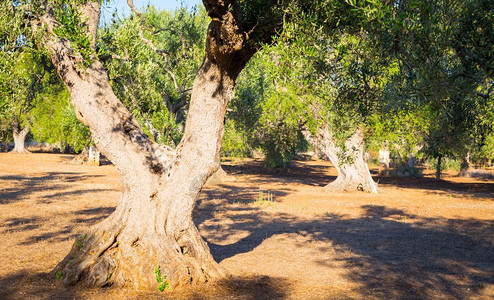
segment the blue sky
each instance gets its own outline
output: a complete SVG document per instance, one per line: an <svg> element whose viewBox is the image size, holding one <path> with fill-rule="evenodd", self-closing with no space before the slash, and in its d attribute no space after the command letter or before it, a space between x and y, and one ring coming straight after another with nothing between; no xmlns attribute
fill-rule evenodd
<svg viewBox="0 0 494 300"><path fill-rule="evenodd" d="M202 0L134 0L134 4L137 8L141 8L145 7L149 4L153 5L157 8L171 10L175 9L179 7L181 3L185 3L189 7L199 4L202 5ZM103 5L102 10L102 14L103 22L107 22L111 19L112 15L116 7L119 16L127 15L126 16L130 15L130 10L127 4L127 0L112 0L109 4Z"/></svg>

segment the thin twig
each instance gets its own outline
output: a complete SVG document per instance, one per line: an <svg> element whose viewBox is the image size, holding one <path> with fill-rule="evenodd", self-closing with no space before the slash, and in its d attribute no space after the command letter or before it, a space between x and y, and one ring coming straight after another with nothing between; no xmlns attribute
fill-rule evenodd
<svg viewBox="0 0 494 300"><path fill-rule="evenodd" d="M167 51L163 50L157 48L152 41L144 37L143 28L144 27L142 24L139 28L139 36L142 42L149 46L154 52L163 57L164 61L163 68L165 72L169 74L172 79L175 89L178 93L182 94L185 92L180 87L177 80L176 75L168 67L169 58L169 54ZM135 7L132 0L127 0L128 5L134 14L141 18L141 24L142 22L142 15L140 11Z"/></svg>

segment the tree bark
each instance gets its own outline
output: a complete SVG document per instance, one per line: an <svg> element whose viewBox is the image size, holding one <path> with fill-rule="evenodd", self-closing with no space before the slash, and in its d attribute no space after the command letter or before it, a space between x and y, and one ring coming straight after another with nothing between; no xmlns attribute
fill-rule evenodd
<svg viewBox="0 0 494 300"><path fill-rule="evenodd" d="M14 143L14 147L11 153L30 153L25 147L25 142L28 132L29 134L30 129L27 125L23 127L23 129L19 131L19 125L17 121L14 121L12 125Z"/></svg>
<svg viewBox="0 0 494 300"><path fill-rule="evenodd" d="M465 156L463 158L462 156L462 161L460 167L460 175L463 176L467 175L469 170L470 170L470 152L467 152Z"/></svg>
<svg viewBox="0 0 494 300"><path fill-rule="evenodd" d="M326 157L331 161L338 173L336 180L325 186L325 191L329 192L340 191L363 191L369 193L377 193L377 185L372 178L367 165L364 160L364 138L361 130L357 129L353 135L346 141L344 148L337 146L336 140L329 130L328 126L324 124L314 137L308 130L302 130L307 141L323 152Z"/></svg>
<svg viewBox="0 0 494 300"><path fill-rule="evenodd" d="M113 162L121 175L123 190L120 203L110 216L77 238L69 254L53 270L65 285L81 282L91 286L120 285L132 286L137 289L156 289L159 284L155 274L156 269L169 280L171 286L202 282L225 276L226 272L214 261L209 249L192 220L192 212L197 198L208 177L218 169L220 148L224 129L224 120L227 104L233 98L235 79L255 51L247 46L246 37L238 20L238 8L235 1L204 1L208 12L213 18L207 32L206 57L194 81L189 110L183 138L176 150L157 144L146 136L138 123L116 97L110 85L106 70L96 58L86 70L80 70L68 44L52 35L46 35L45 44L50 52L53 63L68 89L78 118L89 127L95 144L105 156ZM89 2L81 7L82 16L88 19L90 33L95 35L100 7L98 2ZM51 34L56 22L49 10L39 19Z"/></svg>
<svg viewBox="0 0 494 300"><path fill-rule="evenodd" d="M225 181L234 180L234 176L230 175L220 166L216 172L211 175L208 179L206 183L209 184L221 184L225 182Z"/></svg>
<svg viewBox="0 0 494 300"><path fill-rule="evenodd" d="M436 171L436 179L438 179L438 181L441 177L441 169L442 157L440 154L437 158Z"/></svg>
<svg viewBox="0 0 494 300"><path fill-rule="evenodd" d="M74 164L83 164L87 162L89 157L89 144L85 145L82 151L71 160L71 163Z"/></svg>

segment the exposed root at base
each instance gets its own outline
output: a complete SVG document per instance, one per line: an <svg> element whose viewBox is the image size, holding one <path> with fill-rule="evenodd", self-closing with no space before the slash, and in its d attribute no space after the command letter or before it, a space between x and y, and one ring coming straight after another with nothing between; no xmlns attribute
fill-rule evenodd
<svg viewBox="0 0 494 300"><path fill-rule="evenodd" d="M118 286L130 286L139 290L155 290L165 285L171 288L208 282L228 276L224 269L215 262L211 255L207 246L200 236L184 234L178 242L167 236L160 234L151 235L148 233L136 238L135 235L131 238L123 231L117 233L111 234L107 232L94 232L82 235L77 238L71 250L64 260L52 271L52 275L64 285L82 284L87 286L100 287L111 285Z"/></svg>
<svg viewBox="0 0 494 300"><path fill-rule="evenodd" d="M328 184L324 187L324 191L327 192L360 192L373 193L372 188L365 184L361 182L346 180L338 178L336 180Z"/></svg>

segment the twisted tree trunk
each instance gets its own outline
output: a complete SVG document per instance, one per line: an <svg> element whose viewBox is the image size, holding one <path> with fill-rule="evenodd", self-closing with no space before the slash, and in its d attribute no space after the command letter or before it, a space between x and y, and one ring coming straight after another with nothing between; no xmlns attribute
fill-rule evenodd
<svg viewBox="0 0 494 300"><path fill-rule="evenodd" d="M13 135L14 143L14 147L11 153L30 153L25 147L25 141L30 129L27 125L22 128L22 130L18 130L20 129L19 123L16 119L12 124Z"/></svg>
<svg viewBox="0 0 494 300"><path fill-rule="evenodd" d="M225 272L214 260L207 245L201 237L192 220L192 212L197 198L208 177L218 169L220 148L224 130L224 119L228 102L232 99L236 78L255 51L247 47L246 36L238 22L238 8L235 1L204 1L209 14L214 17L209 27L207 37L206 57L194 81L189 111L183 139L176 150L159 145L147 137L135 119L115 96L103 65L96 59L84 70L80 70L68 43L49 34L44 41L51 54L52 61L70 92L72 103L80 120L89 126L94 141L99 150L114 163L121 175L123 188L121 200L115 211L106 219L78 237L69 254L53 270L65 285L80 282L93 286L116 285L130 285L136 288L156 289L159 284L155 270L167 278L172 286L201 282L224 276ZM98 1L87 3L80 8L83 18L89 20L88 28L94 42L100 6ZM39 20L52 33L56 23L49 9Z"/></svg>
<svg viewBox="0 0 494 300"><path fill-rule="evenodd" d="M353 135L346 141L344 147L338 146L334 136L331 133L327 125L323 125L315 136L305 129L302 131L307 141L313 145L323 153L331 161L338 173L336 180L325 186L325 191L329 192L336 191L362 191L370 193L377 193L377 185L373 180L364 159L364 138L361 130L357 129Z"/></svg>

